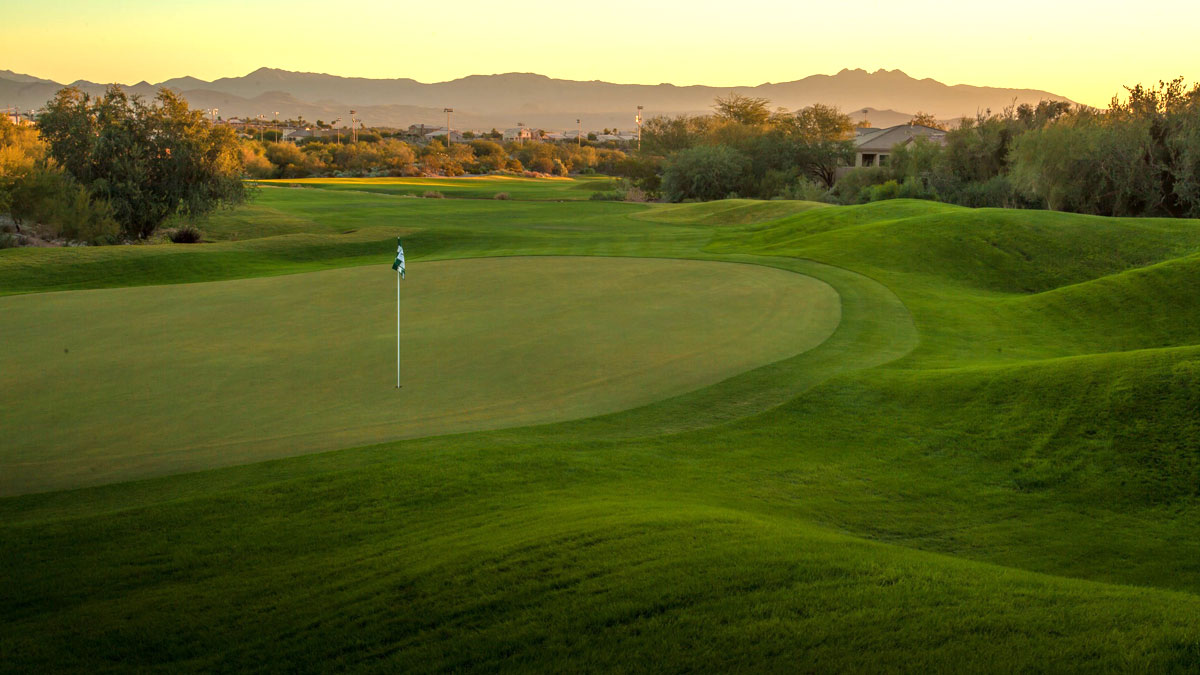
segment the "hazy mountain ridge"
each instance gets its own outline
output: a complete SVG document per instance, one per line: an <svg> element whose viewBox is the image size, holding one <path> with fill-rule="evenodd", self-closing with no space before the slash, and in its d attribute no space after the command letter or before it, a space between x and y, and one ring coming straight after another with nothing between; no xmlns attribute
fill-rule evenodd
<svg viewBox="0 0 1200 675"><path fill-rule="evenodd" d="M812 75L795 81L734 87L622 84L599 81L562 80L531 73L472 75L446 82L422 83L409 78L373 79L261 68L241 77L220 78L210 82L188 76L153 84L144 81L125 88L131 93L151 97L162 86L181 92L195 108L219 108L222 117L264 115L270 120L277 109L281 117L348 121L351 108L369 125L404 126L415 123L444 124L443 106L455 108L452 126L466 128L506 128L519 122L550 129L576 128L575 120L582 118L587 129L606 127L633 128L637 105L645 106L645 114L692 114L710 111L713 99L731 92L767 98L776 106L794 109L819 102L837 106L858 118L867 117L877 126L896 124L920 109L946 120L988 109L999 110L1015 101L1035 103L1041 99L1070 100L1047 91L945 84L929 78L917 80L898 70L844 70L834 75ZM40 107L64 85L27 75L0 70L0 107L15 105L24 109ZM79 80L72 84L92 94L101 94L107 85Z"/></svg>

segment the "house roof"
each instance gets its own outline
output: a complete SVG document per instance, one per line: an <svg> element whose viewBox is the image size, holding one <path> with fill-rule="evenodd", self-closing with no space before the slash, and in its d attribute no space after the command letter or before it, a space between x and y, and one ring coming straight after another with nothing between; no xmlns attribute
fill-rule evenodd
<svg viewBox="0 0 1200 675"><path fill-rule="evenodd" d="M878 130L874 133L863 133L853 140L858 152L878 152L890 150L896 144L910 141L919 136L925 137L938 142L943 142L946 132L940 129L919 125L904 124Z"/></svg>

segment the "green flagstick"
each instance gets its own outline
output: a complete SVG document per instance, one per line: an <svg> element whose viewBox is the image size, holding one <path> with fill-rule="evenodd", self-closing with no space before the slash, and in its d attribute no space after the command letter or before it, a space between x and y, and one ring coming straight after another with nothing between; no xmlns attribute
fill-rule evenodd
<svg viewBox="0 0 1200 675"><path fill-rule="evenodd" d="M396 331L397 347L397 373L396 388L401 388L400 381L400 282L405 276L405 258L401 240L398 236L397 241L397 251L396 258L392 267L397 273L397 327Z"/></svg>

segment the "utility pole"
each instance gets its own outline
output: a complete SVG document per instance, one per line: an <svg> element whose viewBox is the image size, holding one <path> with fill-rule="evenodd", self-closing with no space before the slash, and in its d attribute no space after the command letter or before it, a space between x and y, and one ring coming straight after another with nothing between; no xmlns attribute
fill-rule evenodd
<svg viewBox="0 0 1200 675"><path fill-rule="evenodd" d="M211 121L215 126L216 118L217 114L219 110L218 108L215 108L211 109Z"/></svg>
<svg viewBox="0 0 1200 675"><path fill-rule="evenodd" d="M448 149L451 143L450 114L454 112L453 108L444 108L443 112L446 113L446 145Z"/></svg>
<svg viewBox="0 0 1200 675"><path fill-rule="evenodd" d="M637 125L638 129L638 151L641 152L642 136L642 114L643 106L638 104L637 108L638 112L636 118Z"/></svg>

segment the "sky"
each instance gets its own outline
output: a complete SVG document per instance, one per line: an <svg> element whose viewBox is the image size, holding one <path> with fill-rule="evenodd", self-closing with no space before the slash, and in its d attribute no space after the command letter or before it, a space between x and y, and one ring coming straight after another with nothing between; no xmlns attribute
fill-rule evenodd
<svg viewBox="0 0 1200 675"><path fill-rule="evenodd" d="M893 69L947 83L1042 89L1089 105L1104 106L1123 86L1183 76L1190 82L1200 78L1200 41L1194 36L1200 13L1197 0L1145 2L1046 0L818 3L764 0L613 3L455 1L449 3L363 0L348 3L262 0L183 2L165 0L0 0L0 68L66 83L80 79L106 83L156 82L187 75L207 80L243 75L263 66L346 76L444 81L472 74L534 72L558 78L626 83L731 86L787 81L848 68Z"/></svg>

